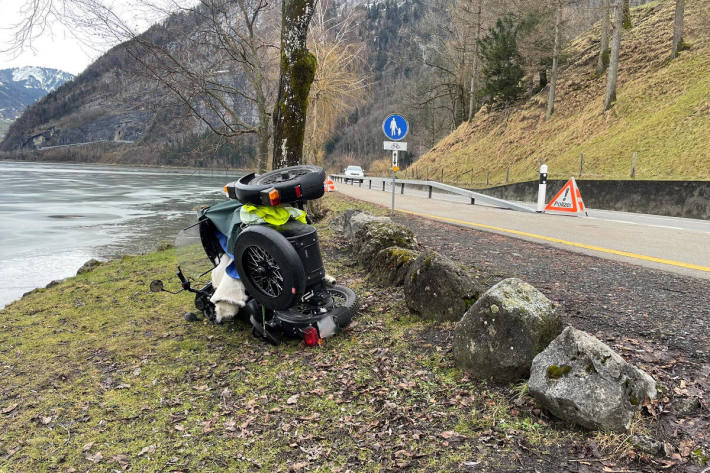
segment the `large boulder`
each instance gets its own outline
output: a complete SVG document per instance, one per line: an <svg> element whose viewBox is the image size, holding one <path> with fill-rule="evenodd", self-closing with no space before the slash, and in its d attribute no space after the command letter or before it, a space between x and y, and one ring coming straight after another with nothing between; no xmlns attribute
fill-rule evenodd
<svg viewBox="0 0 710 473"><path fill-rule="evenodd" d="M353 238L353 252L358 262L366 268L370 269L376 260L376 256L382 250L394 246L402 248L413 248L416 243L413 233L407 228L399 224L389 222L371 221L359 229ZM357 215L351 221L352 224L359 215Z"/></svg>
<svg viewBox="0 0 710 473"><path fill-rule="evenodd" d="M626 362L609 347L591 335L568 326L546 349L536 356L532 363L530 379L528 385L529 391L547 410L560 419L591 429L605 429L622 432L628 430L634 413L647 398L653 399L656 394L655 381L649 375Z"/></svg>
<svg viewBox="0 0 710 473"><path fill-rule="evenodd" d="M431 319L439 321L457 321L476 300L482 291L480 282L460 266L445 256L431 250L427 250L419 255L412 264L404 279L404 293L407 306L411 311L426 319Z"/></svg>
<svg viewBox="0 0 710 473"><path fill-rule="evenodd" d="M470 308L456 325L453 342L454 355L459 366L478 378L491 379L497 382L511 382L527 376L534 357L544 349L562 330L562 325L553 303L534 287L527 283L516 278L502 280L483 294Z"/></svg>
<svg viewBox="0 0 710 473"><path fill-rule="evenodd" d="M418 256L419 252L415 250L393 246L379 251L371 265L370 270L370 278L381 285L388 286L402 286L411 266Z"/></svg>
<svg viewBox="0 0 710 473"><path fill-rule="evenodd" d="M351 240L354 240L359 231L371 223L392 223L391 218L384 216L374 216L365 212L355 212L350 217L345 219L343 227L343 233L345 237Z"/></svg>

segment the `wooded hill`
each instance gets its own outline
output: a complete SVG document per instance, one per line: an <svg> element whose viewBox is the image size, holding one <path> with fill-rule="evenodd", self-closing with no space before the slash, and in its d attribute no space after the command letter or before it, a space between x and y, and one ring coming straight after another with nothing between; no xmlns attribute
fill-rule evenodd
<svg viewBox="0 0 710 473"><path fill-rule="evenodd" d="M582 178L624 179L630 177L633 153L637 153L635 177L643 179L710 179L710 173L710 20L710 0L689 0L686 4L684 41L689 49L682 51L676 59L670 60L675 1L654 2L632 9L633 27L622 32L617 101L609 111L603 112L606 74L596 75L595 69L599 48L600 25L574 40L563 54L568 58L560 71L554 115L545 121L547 90L543 89L530 99L503 109L484 107L471 122L465 122L418 160L408 172L420 176L431 175L439 179L443 168L446 179L477 187L486 186L486 173L490 185L511 182L536 179L540 163L548 163L553 179L579 175L581 154L583 157Z"/></svg>

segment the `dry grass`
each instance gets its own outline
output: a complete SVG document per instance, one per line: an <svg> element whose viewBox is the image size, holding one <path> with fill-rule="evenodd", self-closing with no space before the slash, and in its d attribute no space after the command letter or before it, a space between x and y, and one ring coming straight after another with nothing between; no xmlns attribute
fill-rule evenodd
<svg viewBox="0 0 710 473"><path fill-rule="evenodd" d="M691 0L686 3L686 41L691 47L672 62L668 60L671 45L674 1L666 0L648 4L633 10L635 28L624 33L620 63L618 101L608 113L602 113L606 76L597 77L594 72L598 43L598 28L574 41L565 53L570 60L561 73L554 117L548 122L544 121L546 90L515 108L502 111L482 110L472 123L465 123L435 146L413 166L420 173L445 168L452 175L475 170L476 182L485 181L485 171L490 170L491 184L504 182L508 166L512 182L535 178L540 162L549 164L552 178L561 178L578 173L580 154L584 154L584 177L621 179L629 177L633 151L639 152L635 177L645 179L710 179L710 45L708 27L709 0Z"/></svg>

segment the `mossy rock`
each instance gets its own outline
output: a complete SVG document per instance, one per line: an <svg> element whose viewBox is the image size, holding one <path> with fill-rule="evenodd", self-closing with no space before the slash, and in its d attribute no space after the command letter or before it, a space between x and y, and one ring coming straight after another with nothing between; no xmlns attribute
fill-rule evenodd
<svg viewBox="0 0 710 473"><path fill-rule="evenodd" d="M397 246L392 246L379 251L371 265L370 273L369 275L372 280L384 286L399 286L403 285L406 276L412 264L419 255L418 251L406 248L402 248Z"/></svg>
<svg viewBox="0 0 710 473"><path fill-rule="evenodd" d="M405 277L404 284L405 301L410 311L426 319L441 321L455 321L460 319L473 302L477 300L483 289L483 283L476 273L471 273L447 257L431 250L427 250L419 255L413 263Z"/></svg>
<svg viewBox="0 0 710 473"><path fill-rule="evenodd" d="M360 228L354 237L353 246L353 251L358 262L368 269L372 268L376 260L377 254L382 250L394 246L407 249L413 248L416 243L413 233L407 228L401 225L389 222L372 221Z"/></svg>
<svg viewBox="0 0 710 473"><path fill-rule="evenodd" d="M498 283L483 294L457 324L453 344L454 353L458 365L469 372L475 377L483 379L491 379L497 382L512 382L527 376L533 359L541 351L562 331L562 325L553 303L534 287L516 278L509 278ZM551 377L559 377L564 375L569 371L560 365L550 370Z"/></svg>
<svg viewBox="0 0 710 473"><path fill-rule="evenodd" d="M568 326L548 347L534 358L528 383L529 391L547 410L560 419L589 429L610 430L622 432L629 430L633 416L645 399L655 397L656 391L655 382L649 375L626 362L609 347L591 335Z"/></svg>

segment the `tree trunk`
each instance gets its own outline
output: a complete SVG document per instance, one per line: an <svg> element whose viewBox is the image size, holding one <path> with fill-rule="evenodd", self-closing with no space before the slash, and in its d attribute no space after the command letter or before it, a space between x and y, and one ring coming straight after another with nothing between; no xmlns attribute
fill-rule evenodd
<svg viewBox="0 0 710 473"><path fill-rule="evenodd" d="M468 121L471 121L477 108L476 91L477 93L477 80L479 64L479 44L482 22L481 16L482 14L482 4L483 0L479 0L478 5L476 23L476 32L475 36L472 71L469 98Z"/></svg>
<svg viewBox="0 0 710 473"><path fill-rule="evenodd" d="M632 23L630 9L630 0L622 0L623 2L623 29L631 29L633 25Z"/></svg>
<svg viewBox="0 0 710 473"><path fill-rule="evenodd" d="M557 7L555 25L553 56L553 60L551 72L549 93L546 114L546 120L549 120L554 110L554 103L556 92L556 85L558 73L558 61L560 45L560 28L562 7L560 1L557 1Z"/></svg>
<svg viewBox="0 0 710 473"><path fill-rule="evenodd" d="M548 84L547 73L546 69L543 68L539 70L539 76L538 91L539 91L545 88Z"/></svg>
<svg viewBox="0 0 710 473"><path fill-rule="evenodd" d="M609 18L610 0L603 0L602 13L601 35L600 48L597 66L597 74L601 75L607 67L608 63L609 36L610 22Z"/></svg>
<svg viewBox="0 0 710 473"><path fill-rule="evenodd" d="M610 62L607 74L607 84L604 111L608 110L616 99L616 91L620 49L621 45L621 35L623 24L623 6L620 1L615 8L614 19L614 25L613 38L610 56Z"/></svg>
<svg viewBox="0 0 710 473"><path fill-rule="evenodd" d="M308 26L314 11L315 0L283 0L282 9L281 52L279 89L274 111L273 169L299 164L302 160L304 138L309 91L314 78L317 65L315 57L307 50L306 41Z"/></svg>
<svg viewBox="0 0 710 473"><path fill-rule="evenodd" d="M685 0L676 0L675 16L674 25L674 31L671 57L672 59L677 57L680 45L682 44L683 38L682 39L683 32L684 12L684 8Z"/></svg>

